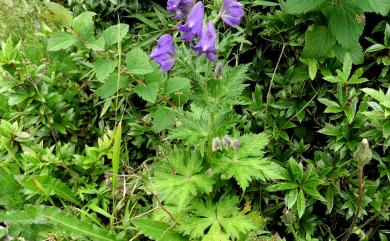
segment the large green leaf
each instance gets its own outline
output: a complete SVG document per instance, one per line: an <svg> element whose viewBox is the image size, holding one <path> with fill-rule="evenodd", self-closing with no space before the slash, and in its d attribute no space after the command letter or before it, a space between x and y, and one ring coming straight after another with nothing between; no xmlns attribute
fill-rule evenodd
<svg viewBox="0 0 390 241"><path fill-rule="evenodd" d="M126 24L116 24L118 25L111 26L105 30L104 30L103 34L106 45L112 45L117 43L123 39L127 34L129 29L129 26Z"/></svg>
<svg viewBox="0 0 390 241"><path fill-rule="evenodd" d="M105 82L101 87L96 90L96 94L103 99L106 99L116 94L117 89L119 90L127 86L130 82L129 78L128 78L125 76L120 75L119 86L117 82L118 79L117 78L118 74L117 73L113 73L107 78Z"/></svg>
<svg viewBox="0 0 390 241"><path fill-rule="evenodd" d="M325 0L288 0L283 4L285 9L288 13L297 14L307 13L308 12L314 10L319 7L319 6L325 2Z"/></svg>
<svg viewBox="0 0 390 241"><path fill-rule="evenodd" d="M69 48L77 42L77 39L73 34L65 32L55 32L48 41L48 50L51 51L56 51Z"/></svg>
<svg viewBox="0 0 390 241"><path fill-rule="evenodd" d="M389 13L390 7L390 1L386 0L355 0L355 5L363 10L363 11L368 12L372 12L380 14L384 16L385 16Z"/></svg>
<svg viewBox="0 0 390 241"><path fill-rule="evenodd" d="M331 34L328 28L329 27L321 26L315 26L313 29L306 31L305 38L305 43L303 51L303 57L308 58L314 58L326 56L332 49L335 43L335 39Z"/></svg>
<svg viewBox="0 0 390 241"><path fill-rule="evenodd" d="M115 61L99 58L95 63L94 65L94 69L96 74L96 76L99 81L103 81L104 80L114 71L116 66L117 66L117 62Z"/></svg>
<svg viewBox="0 0 390 241"><path fill-rule="evenodd" d="M344 47L349 48L353 47L359 44L358 41L363 32L364 28L364 23L356 21L356 17L363 13L359 9L346 3L341 3L334 7L331 7L329 15L329 27L332 33L336 38L338 42Z"/></svg>

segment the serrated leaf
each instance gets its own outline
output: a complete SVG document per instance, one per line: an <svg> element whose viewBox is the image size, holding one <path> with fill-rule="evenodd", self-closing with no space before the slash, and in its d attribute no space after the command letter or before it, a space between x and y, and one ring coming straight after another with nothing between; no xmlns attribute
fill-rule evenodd
<svg viewBox="0 0 390 241"><path fill-rule="evenodd" d="M368 53L380 51L386 48L383 44L374 44L372 45L365 50L365 52L369 52Z"/></svg>
<svg viewBox="0 0 390 241"><path fill-rule="evenodd" d="M101 87L97 89L95 93L100 97L103 99L106 99L112 96L114 96L117 90L117 87L118 87L118 90L119 90L127 86L130 82L130 80L125 76L120 75L119 86L118 86L117 85L118 77L117 78L118 74L117 73L113 73L107 78L105 82Z"/></svg>
<svg viewBox="0 0 390 241"><path fill-rule="evenodd" d="M105 30L104 29L103 35L105 43L109 46L117 43L123 39L127 34L129 29L129 26L126 24L119 24L111 26L110 27Z"/></svg>
<svg viewBox="0 0 390 241"><path fill-rule="evenodd" d="M105 47L105 45L104 38L102 36L97 39L94 39L93 37L86 42L85 45L88 48L97 51L103 51Z"/></svg>
<svg viewBox="0 0 390 241"><path fill-rule="evenodd" d="M163 169L157 170L154 180L154 184L156 188L161 194L163 200L168 203L177 205L179 210L184 209L197 194L204 193L206 194L211 192L214 181L208 176L201 171L203 170L202 163L202 157L196 151L182 151L176 150L168 157L167 161L169 166L165 170Z"/></svg>
<svg viewBox="0 0 390 241"><path fill-rule="evenodd" d="M354 0L356 1L355 5L363 10L363 11L368 12L372 12L380 14L383 16L385 16L389 13L390 9L390 1L386 0L357 0L359 1Z"/></svg>
<svg viewBox="0 0 390 241"><path fill-rule="evenodd" d="M299 218L301 218L303 215L305 211L306 205L306 203L304 193L302 189L301 189L298 194L297 203L297 209Z"/></svg>
<svg viewBox="0 0 390 241"><path fill-rule="evenodd" d="M235 178L239 186L244 190L249 186L249 182L253 180L260 179L264 180L269 179L283 179L282 174L284 169L276 163L270 161L263 157L263 149L268 142L268 137L264 134L250 134L242 136L239 140L240 146L237 151L227 152L213 165L216 173L221 173L226 179Z"/></svg>
<svg viewBox="0 0 390 241"><path fill-rule="evenodd" d="M161 222L149 219L137 219L132 222L136 228L140 230L140 232L149 238L156 241L167 241L165 240L174 241L187 241L187 239L186 239L178 233L173 230L171 226L166 223Z"/></svg>
<svg viewBox="0 0 390 241"><path fill-rule="evenodd" d="M139 85L134 88L135 93L137 93L140 97L146 101L151 102L149 103L154 103L157 97L159 87L158 83L154 82L143 86Z"/></svg>
<svg viewBox="0 0 390 241"><path fill-rule="evenodd" d="M172 122L176 115L173 111L167 108L159 108L159 109L152 113L153 123L153 129L158 132L162 131L171 126Z"/></svg>
<svg viewBox="0 0 390 241"><path fill-rule="evenodd" d="M363 49L359 43L356 43L356 45L350 48L348 48L344 47L339 44L336 44L333 49L334 52L337 58L340 62L343 62L345 55L347 54L351 57L353 65L354 64L362 64L364 60L364 54Z"/></svg>
<svg viewBox="0 0 390 241"><path fill-rule="evenodd" d="M143 51L139 48L135 48L128 52L126 56L126 60L127 66L130 72L137 75L141 75L153 72L153 68L151 64L150 63L150 59L148 55Z"/></svg>
<svg viewBox="0 0 390 241"><path fill-rule="evenodd" d="M298 193L297 189L293 189L291 190L286 194L285 198L285 202L288 209L291 209L294 205L296 202L298 198Z"/></svg>
<svg viewBox="0 0 390 241"><path fill-rule="evenodd" d="M316 9L318 7L326 1L324 0L288 0L283 4L285 9L288 13L295 14L300 14L309 12Z"/></svg>
<svg viewBox="0 0 390 241"><path fill-rule="evenodd" d="M303 178L303 167L301 163L298 164L295 159L291 158L288 161L288 168L290 172L291 177L295 179L298 183L301 183Z"/></svg>
<svg viewBox="0 0 390 241"><path fill-rule="evenodd" d="M96 74L97 79L100 81L102 81L106 79L115 69L117 65L117 62L115 61L99 58L95 63L94 66L94 70Z"/></svg>
<svg viewBox="0 0 390 241"><path fill-rule="evenodd" d="M336 42L335 38L332 36L328 28L329 27L321 26L316 26L312 29L306 31L305 38L305 43L303 51L303 57L306 58L312 58L323 57L327 55L332 49Z"/></svg>
<svg viewBox="0 0 390 241"><path fill-rule="evenodd" d="M180 226L178 226L178 230L184 234L189 235L191 239L203 238L203 240L212 241L222 241L237 240L241 234L246 234L250 231L256 229L256 227L248 216L238 212L237 208L238 198L234 197L225 196L216 203L212 203L209 199L206 202L200 201L193 203L193 209L189 215L183 218Z"/></svg>
<svg viewBox="0 0 390 241"><path fill-rule="evenodd" d="M337 113L342 112L342 110L340 106L337 102L330 100L326 98L318 98L318 101L327 106L327 107L324 112L327 113Z"/></svg>
<svg viewBox="0 0 390 241"><path fill-rule="evenodd" d="M165 92L166 94L170 94L181 90L190 87L190 81L189 79L177 76L174 77L170 78L169 78L166 83Z"/></svg>
<svg viewBox="0 0 390 241"><path fill-rule="evenodd" d="M73 17L71 12L60 4L54 2L46 1L45 0L45 5L47 6L49 10L55 14L57 18L59 18L65 26L70 26L72 22Z"/></svg>
<svg viewBox="0 0 390 241"><path fill-rule="evenodd" d="M78 33L80 37L84 39L88 39L93 35L94 31L94 24L93 17L97 14L93 12L85 11L87 12L82 12L79 16L75 17L72 22L72 29L74 30Z"/></svg>
<svg viewBox="0 0 390 241"><path fill-rule="evenodd" d="M356 9L356 8L346 3L342 2L330 10L329 23L329 27L331 31L336 38L338 42L344 47L349 48L353 47L359 44L358 41L363 32L364 28L364 23L358 23L355 18L362 13Z"/></svg>
<svg viewBox="0 0 390 241"><path fill-rule="evenodd" d="M55 32L48 41L48 51L56 51L69 48L77 42L77 39L73 34L65 32Z"/></svg>
<svg viewBox="0 0 390 241"><path fill-rule="evenodd" d="M335 126L331 124L329 124L327 123L324 128L321 129L317 132L331 136L336 136L334 137L342 136L342 134L339 129Z"/></svg>
<svg viewBox="0 0 390 241"><path fill-rule="evenodd" d="M286 183L280 183L271 185L266 188L267 191L272 192L287 190L294 189L298 187L299 186L295 183L288 182Z"/></svg>
<svg viewBox="0 0 390 241"><path fill-rule="evenodd" d="M303 186L303 191L307 194L314 198L323 202L326 202L325 198L314 188Z"/></svg>

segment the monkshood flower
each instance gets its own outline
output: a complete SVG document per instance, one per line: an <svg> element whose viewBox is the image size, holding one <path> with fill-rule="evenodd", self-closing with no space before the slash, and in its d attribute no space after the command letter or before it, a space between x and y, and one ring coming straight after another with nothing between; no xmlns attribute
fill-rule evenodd
<svg viewBox="0 0 390 241"><path fill-rule="evenodd" d="M174 66L175 62L176 56L173 39L171 35L167 34L163 34L159 39L157 43L157 45L152 51L150 56L154 61L158 63L163 71L166 72L172 68Z"/></svg>
<svg viewBox="0 0 390 241"><path fill-rule="evenodd" d="M193 46L193 49L198 52L198 56L199 56L204 53L209 60L214 61L215 61L217 52L216 49L216 34L213 22L209 22L206 27L203 31L200 39L197 45Z"/></svg>
<svg viewBox="0 0 390 241"><path fill-rule="evenodd" d="M183 18L187 16L191 10L191 9L194 5L194 0L168 0L167 5L167 11L170 13L176 13L175 18Z"/></svg>
<svg viewBox="0 0 390 241"><path fill-rule="evenodd" d="M179 23L178 30L184 33L180 38L181 40L185 40L186 41L191 42L197 37L201 36L202 32L203 21L204 15L204 6L202 2L197 2L192 10L189 14L187 20L187 21L184 25Z"/></svg>
<svg viewBox="0 0 390 241"><path fill-rule="evenodd" d="M221 17L224 22L228 25L234 28L236 28L240 23L241 18L244 16L243 5L235 0L224 0L223 2L223 6L221 10Z"/></svg>
<svg viewBox="0 0 390 241"><path fill-rule="evenodd" d="M240 145L239 140L238 139L234 139L231 145L235 152L236 151L237 151Z"/></svg>
<svg viewBox="0 0 390 241"><path fill-rule="evenodd" d="M229 136L227 135L225 135L224 138L224 144L226 148L230 147L231 145L231 140Z"/></svg>

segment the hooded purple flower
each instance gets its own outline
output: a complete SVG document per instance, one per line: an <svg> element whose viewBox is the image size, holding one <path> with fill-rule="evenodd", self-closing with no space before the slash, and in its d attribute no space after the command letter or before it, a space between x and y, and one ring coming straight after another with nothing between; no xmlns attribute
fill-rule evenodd
<svg viewBox="0 0 390 241"><path fill-rule="evenodd" d="M172 36L171 36L167 34L163 34L159 39L157 43L157 45L152 51L150 56L154 61L158 63L163 71L166 72L172 68L175 63L176 54L175 51L174 44Z"/></svg>
<svg viewBox="0 0 390 241"><path fill-rule="evenodd" d="M217 52L216 49L216 34L213 22L209 22L206 27L203 31L200 39L197 45L193 46L193 49L198 52L198 56L199 56L204 53L209 60L214 61L215 61Z"/></svg>
<svg viewBox="0 0 390 241"><path fill-rule="evenodd" d="M194 0L168 0L167 5L167 11L170 13L174 13L176 14L175 18L183 18L187 16L191 9L194 5Z"/></svg>
<svg viewBox="0 0 390 241"><path fill-rule="evenodd" d="M200 36L201 36L202 32L203 21L204 15L204 7L203 3L200 1L195 4L195 5L191 12L189 13L187 21L184 25L180 24L177 28L184 33L180 38L181 40L185 40L189 42L193 41L195 37Z"/></svg>
<svg viewBox="0 0 390 241"><path fill-rule="evenodd" d="M234 28L236 28L240 23L241 18L244 16L243 5L235 0L224 0L222 9L221 10L221 17L224 22L228 25Z"/></svg>

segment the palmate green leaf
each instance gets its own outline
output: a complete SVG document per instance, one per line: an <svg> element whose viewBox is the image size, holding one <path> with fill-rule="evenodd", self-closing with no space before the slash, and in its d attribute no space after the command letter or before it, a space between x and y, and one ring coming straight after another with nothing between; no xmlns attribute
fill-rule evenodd
<svg viewBox="0 0 390 241"><path fill-rule="evenodd" d="M263 157L263 149L268 142L268 137L264 134L249 134L239 138L240 146L238 150L236 151L225 152L222 157L214 162L213 165L214 172L219 173L225 178L228 179L233 177L244 191L249 185L250 181L259 179L263 180L270 179L284 179L282 175L284 169L276 163L270 161Z"/></svg>
<svg viewBox="0 0 390 241"><path fill-rule="evenodd" d="M352 5L344 2L341 3L333 7L328 11L330 12L329 19L329 27L331 31L336 38L338 42L344 47L349 48L353 47L359 44L358 41L363 32L364 28L364 23L358 23L355 18L362 13L359 9Z"/></svg>
<svg viewBox="0 0 390 241"><path fill-rule="evenodd" d="M203 173L202 158L198 152L194 151L183 151L175 150L166 160L169 167L162 169L156 171L154 180L153 181L156 188L161 195L162 199L164 202L177 205L179 210L181 210L187 206L194 197L201 193L210 193L212 190L212 186L214 182L211 177Z"/></svg>
<svg viewBox="0 0 390 241"><path fill-rule="evenodd" d="M241 65L233 67L229 67L228 65L225 65L221 80L208 81L210 92L211 97L212 97L215 104L233 104L240 95L244 89L248 85L243 83L249 78L247 74L248 69L248 65Z"/></svg>
<svg viewBox="0 0 390 241"><path fill-rule="evenodd" d="M314 10L323 4L327 0L288 0L284 3L283 4L284 8L288 13L295 14L301 14L309 12Z"/></svg>
<svg viewBox="0 0 390 241"><path fill-rule="evenodd" d="M71 202L74 204L79 205L79 202L72 190L66 186L66 184L61 181L50 176L32 176L28 177L25 177L20 180L21 185L26 188L35 193L41 194L47 196L56 195L57 197L62 198Z"/></svg>
<svg viewBox="0 0 390 241"><path fill-rule="evenodd" d="M73 34L65 32L55 32L48 41L48 51L56 51L69 48L77 42L77 38Z"/></svg>
<svg viewBox="0 0 390 241"><path fill-rule="evenodd" d="M257 228L256 227L248 216L238 212L237 208L238 198L225 196L216 203L212 203L209 199L205 202L201 201L195 202L192 204L193 209L188 216L183 217L179 222L180 224L177 229L185 235L189 235L191 239L200 239L203 241L224 241L235 240L239 238L241 234L245 234Z"/></svg>
<svg viewBox="0 0 390 241"><path fill-rule="evenodd" d="M178 233L174 231L172 226L171 226L166 223L153 220L149 219L138 219L133 221L134 226L140 230L140 232L149 238L155 241L187 241L187 239L182 236Z"/></svg>

